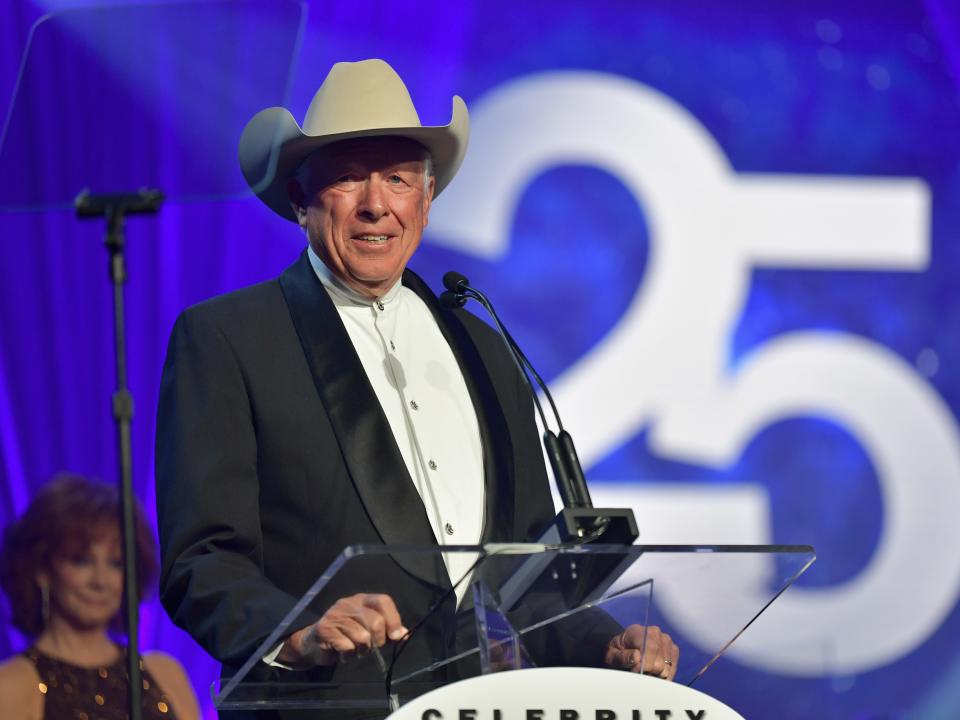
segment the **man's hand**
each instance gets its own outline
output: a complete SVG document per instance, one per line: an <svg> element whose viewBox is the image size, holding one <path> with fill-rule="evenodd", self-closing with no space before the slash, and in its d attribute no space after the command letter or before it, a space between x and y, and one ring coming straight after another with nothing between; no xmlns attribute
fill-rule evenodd
<svg viewBox="0 0 960 720"><path fill-rule="evenodd" d="M276 659L280 663L296 668L302 668L317 665L333 665L341 659L356 655L361 656L392 641L399 641L409 633L402 623L394 601L388 595L360 593L349 597L342 598L326 611L319 621L292 634L286 641Z"/></svg>
<svg viewBox="0 0 960 720"><path fill-rule="evenodd" d="M604 661L606 666L660 677L672 681L676 673L679 656L679 649L669 635L655 626L647 627L635 624L628 627L608 643Z"/></svg>

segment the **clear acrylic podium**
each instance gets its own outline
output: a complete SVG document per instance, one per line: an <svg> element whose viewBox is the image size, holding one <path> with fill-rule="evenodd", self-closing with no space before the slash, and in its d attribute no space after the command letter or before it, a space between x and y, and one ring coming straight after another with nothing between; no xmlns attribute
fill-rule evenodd
<svg viewBox="0 0 960 720"><path fill-rule="evenodd" d="M607 642L627 626L660 627L669 632L680 648L675 681L693 685L767 607L810 566L816 557L811 546L660 546L507 544L479 546L353 546L346 548L246 662L212 689L218 710L310 709L334 718L350 711L384 716L411 699L447 683L481 674L530 667L553 666L602 667ZM272 669L261 659L313 614L318 617L336 598L365 590L383 563L397 563L402 567L434 567L445 578L443 554L466 554L472 564L469 573L435 589L433 605L400 615L410 633L405 641L389 644L365 657L351 658L334 667L298 672ZM673 619L694 613L710 617L710 631L692 639L684 637L673 628ZM649 662L643 640L639 649L641 664Z"/></svg>

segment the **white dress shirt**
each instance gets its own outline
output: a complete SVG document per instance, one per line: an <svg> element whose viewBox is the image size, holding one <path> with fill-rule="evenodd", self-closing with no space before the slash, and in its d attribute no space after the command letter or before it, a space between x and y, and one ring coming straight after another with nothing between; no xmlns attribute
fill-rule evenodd
<svg viewBox="0 0 960 720"><path fill-rule="evenodd" d="M408 471L421 497L438 544L467 545L480 543L484 519L484 473L481 441L476 413L458 363L425 302L399 282L376 301L360 295L335 278L311 248L307 251L311 264L334 303L388 421ZM443 555L451 581L456 584L466 573L476 557L459 554ZM466 592L469 583L464 582L456 589L458 604Z"/></svg>

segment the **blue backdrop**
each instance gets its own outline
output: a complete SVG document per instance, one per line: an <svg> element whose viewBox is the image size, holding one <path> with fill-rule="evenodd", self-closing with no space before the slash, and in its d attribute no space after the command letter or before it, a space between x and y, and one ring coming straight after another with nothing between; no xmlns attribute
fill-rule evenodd
<svg viewBox="0 0 960 720"><path fill-rule="evenodd" d="M85 182L98 192L152 183L174 196L157 218L129 222L130 383L136 398L135 483L146 506L153 505L152 450L156 396L167 336L178 311L200 299L277 275L302 248L302 234L243 194L232 154L243 120L262 107L285 102L298 119L333 61L383 56L405 77L426 124L447 123L452 93L463 95L472 112L473 146L459 178L434 206L426 241L412 264L433 286L453 267L488 291L536 365L553 385L579 445L596 497L634 504L647 542L810 542L819 551L816 565L700 685L748 717L943 718L960 716L960 529L959 337L960 119L960 9L952 0L807 2L780 6L766 2L511 2L177 3L145 34L121 47L114 35L127 2L87 23L76 14L54 16L34 35L34 59L17 82L30 27L43 14L88 3L2 0L0 97L21 99L6 128L0 204L54 208L0 213L0 521L21 512L33 491L58 469L116 478L109 400L113 379L109 293L99 225L79 222L62 206ZM216 666L150 602L144 608L143 644L170 650L185 662L203 699ZM691 643L709 635L708 620L679 606L663 620ZM0 651L13 652L23 638L0 634ZM100 155L105 136L120 149L116 157Z"/></svg>

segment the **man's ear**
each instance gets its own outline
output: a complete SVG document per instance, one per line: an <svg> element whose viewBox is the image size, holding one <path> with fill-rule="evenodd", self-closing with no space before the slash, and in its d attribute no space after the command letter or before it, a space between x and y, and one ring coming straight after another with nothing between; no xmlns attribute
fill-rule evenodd
<svg viewBox="0 0 960 720"><path fill-rule="evenodd" d="M423 217L424 219L423 226L426 227L428 223L429 210L431 206L436 184L436 180L434 176L430 176L427 184L424 190L423 206Z"/></svg>
<svg viewBox="0 0 960 720"><path fill-rule="evenodd" d="M304 227L306 220L306 209L305 194L299 180L292 176L287 182L287 192L291 207L301 227Z"/></svg>

